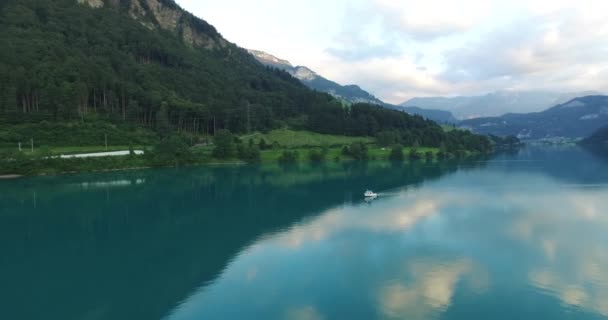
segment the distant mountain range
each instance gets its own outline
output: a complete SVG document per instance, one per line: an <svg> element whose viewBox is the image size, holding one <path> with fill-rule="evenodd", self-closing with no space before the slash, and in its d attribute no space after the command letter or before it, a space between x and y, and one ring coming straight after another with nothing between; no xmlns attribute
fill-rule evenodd
<svg viewBox="0 0 608 320"><path fill-rule="evenodd" d="M528 139L533 140L537 139L566 138L584 138L589 136L599 129L608 125L608 96L586 96L573 99L544 111L524 114L508 114L498 117L489 117L466 120L460 123L461 127L469 128L478 133L498 135L500 136L513 135L517 136L521 139Z"/></svg>
<svg viewBox="0 0 608 320"><path fill-rule="evenodd" d="M327 93L337 98L350 103L369 103L383 106L415 115L419 115L425 118L441 123L454 123L458 121L449 111L428 109L406 106L408 107L391 105L382 101L373 95L356 85L341 85L335 82L325 78L305 66L294 66L288 61L259 50L248 50L259 62L267 66L287 71L294 77L298 79L308 87L318 91Z"/></svg>
<svg viewBox="0 0 608 320"><path fill-rule="evenodd" d="M425 109L435 109L449 111L457 118L462 120L483 117L494 117L503 115L509 113L520 113L539 112L553 106L567 102L574 98L578 97L601 94L597 92L583 92L561 93L541 91L499 91L480 96L435 97L415 98L409 100L401 104L401 106L410 107L417 107Z"/></svg>

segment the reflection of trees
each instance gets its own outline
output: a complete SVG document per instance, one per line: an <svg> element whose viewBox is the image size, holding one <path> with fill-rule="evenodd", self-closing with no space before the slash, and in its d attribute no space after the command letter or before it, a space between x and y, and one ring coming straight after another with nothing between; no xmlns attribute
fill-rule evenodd
<svg viewBox="0 0 608 320"><path fill-rule="evenodd" d="M7 307L6 314L19 314L21 318L80 318L93 317L117 319L159 319L197 286L213 280L235 254L263 234L280 230L306 217L343 203L360 199L362 190L370 186L382 190L417 184L457 170L460 163L425 164L397 167L379 163L360 164L351 163L312 168L305 166L293 171L278 167L229 167L143 171L27 179L4 184L0 202L0 247L4 258L0 266L0 278L4 288L0 297Z"/></svg>

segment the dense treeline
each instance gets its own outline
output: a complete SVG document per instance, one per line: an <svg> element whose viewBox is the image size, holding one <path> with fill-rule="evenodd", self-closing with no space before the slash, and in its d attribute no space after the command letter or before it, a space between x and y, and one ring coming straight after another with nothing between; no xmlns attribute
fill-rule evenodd
<svg viewBox="0 0 608 320"><path fill-rule="evenodd" d="M147 15L134 17L128 9L132 1L138 1L145 11L150 11L146 1L134 0L119 1L117 7L110 6L107 0L103 8L93 9L74 0L4 0L0 7L0 121L5 126L45 121L58 123L103 122L154 130L164 137L175 131L213 135L223 129L236 133L263 131L285 126L325 133L359 136L374 136L388 129L397 131L405 145L415 142L433 147L445 143L468 147L478 142L485 143L483 139L472 135L445 134L435 123L400 112L369 105L357 105L346 107L328 95L309 90L286 72L264 67L245 51L223 40L213 27L189 14L182 15L174 31L161 28L158 21ZM168 8L180 10L172 0L162 0L162 4ZM199 40L194 44L184 41L188 30L195 30L188 36ZM482 151L486 146L475 145L473 149Z"/></svg>

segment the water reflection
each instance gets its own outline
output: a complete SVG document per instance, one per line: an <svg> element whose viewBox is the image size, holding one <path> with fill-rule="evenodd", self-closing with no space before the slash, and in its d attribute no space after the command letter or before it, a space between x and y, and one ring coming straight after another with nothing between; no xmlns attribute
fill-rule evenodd
<svg viewBox="0 0 608 320"><path fill-rule="evenodd" d="M230 167L142 171L36 178L0 182L0 249L3 253L0 262L0 299L3 303L5 317L13 319L161 319L200 286L213 282L223 273L230 261L237 261L239 252L257 249L256 239L267 238L326 211L359 203L362 190L371 185L381 191L419 184L472 165L459 163L434 165L418 164L396 168L380 162L364 165L333 165L313 168L305 166L292 170L271 166L259 167ZM264 277L265 269L261 264L260 268L248 267L247 277L251 282ZM302 304L288 315L314 315L314 310Z"/></svg>
<svg viewBox="0 0 608 320"><path fill-rule="evenodd" d="M417 189L396 189L393 196L381 198L370 205L364 203L330 208L320 215L308 218L281 232L267 235L239 254L216 281L203 286L168 315L170 320L246 318L249 314L266 319L301 318L324 319L342 318L357 319L503 319L526 318L567 319L597 319L608 317L608 274L603 266L608 265L608 190L606 180L581 173L578 180L555 171L555 163L545 166L543 159L529 159L534 152L527 151L512 162L505 159L488 162L484 169L460 172L437 181L426 182ZM590 159L578 150L561 150L566 159ZM561 162L562 170L572 169L581 162ZM588 165L608 170L607 163L595 162Z"/></svg>
<svg viewBox="0 0 608 320"><path fill-rule="evenodd" d="M608 163L577 149L531 149L485 161L458 163L419 163L397 166L384 163L287 167L229 167L142 171L0 181L0 277L4 317L17 319L332 319L608 319L608 240ZM363 200L362 192L369 187L384 194L370 205Z"/></svg>

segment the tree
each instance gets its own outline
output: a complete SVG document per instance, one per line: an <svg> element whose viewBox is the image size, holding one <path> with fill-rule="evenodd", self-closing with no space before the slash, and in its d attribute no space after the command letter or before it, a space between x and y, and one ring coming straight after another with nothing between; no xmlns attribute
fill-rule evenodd
<svg viewBox="0 0 608 320"><path fill-rule="evenodd" d="M242 159L249 163L260 163L261 161L261 154L260 150L257 145L248 146L245 152L245 157Z"/></svg>
<svg viewBox="0 0 608 320"><path fill-rule="evenodd" d="M376 136L376 140L378 145L384 147L399 144L400 140L400 136L398 132L394 130L387 130L379 132Z"/></svg>
<svg viewBox="0 0 608 320"><path fill-rule="evenodd" d="M170 126L168 106L167 102L163 101L159 110L156 114L156 129L161 139L163 139L169 136L171 128Z"/></svg>
<svg viewBox="0 0 608 320"><path fill-rule="evenodd" d="M267 150L269 147L267 143L264 138L261 138L258 145L260 150Z"/></svg>
<svg viewBox="0 0 608 320"><path fill-rule="evenodd" d="M349 149L349 155L355 159L356 160L368 160L369 157L367 145L361 142L356 142L352 143Z"/></svg>
<svg viewBox="0 0 608 320"><path fill-rule="evenodd" d="M228 159L234 157L235 153L235 148L234 137L230 131L226 130L221 130L216 133L214 139L214 143L213 156L218 159Z"/></svg>
<svg viewBox="0 0 608 320"><path fill-rule="evenodd" d="M309 152L309 160L314 163L319 163L325 161L326 155L322 150L311 149Z"/></svg>
<svg viewBox="0 0 608 320"><path fill-rule="evenodd" d="M171 136L157 143L152 153L152 160L157 165L171 165L178 166L189 163L194 162L194 158L192 152L187 143L182 137L176 136Z"/></svg>
<svg viewBox="0 0 608 320"><path fill-rule="evenodd" d="M395 145L391 148L391 152L389 156L389 160L394 161L403 161L404 159L403 146L401 145Z"/></svg>
<svg viewBox="0 0 608 320"><path fill-rule="evenodd" d="M297 151L293 151L285 150L279 158L278 161L283 164L292 164L297 162L299 158L299 155Z"/></svg>

